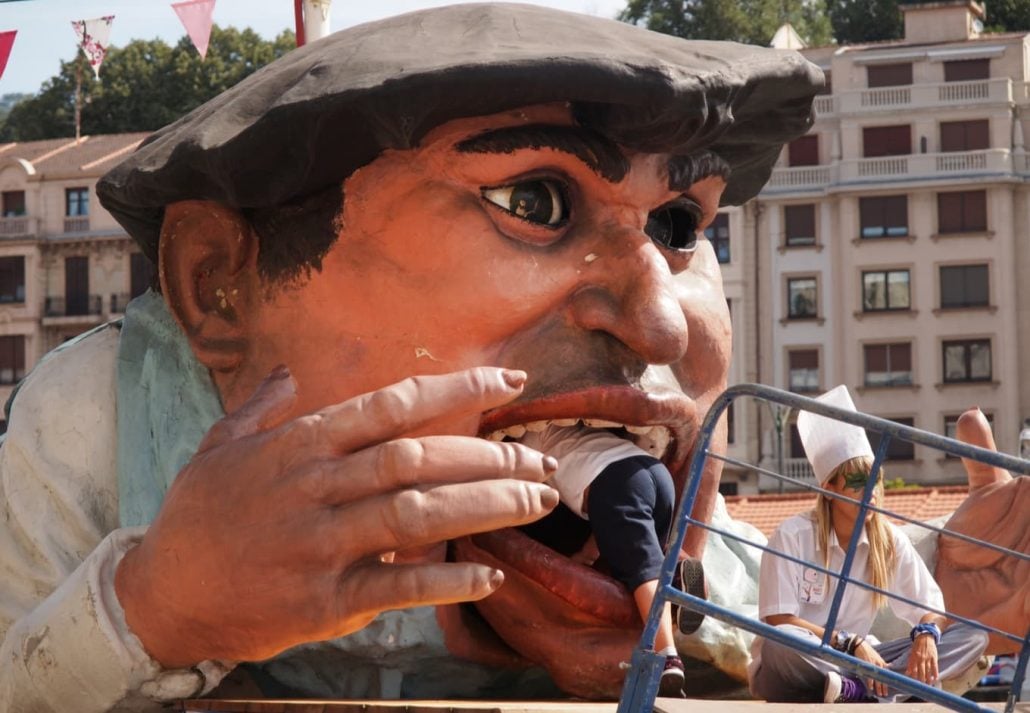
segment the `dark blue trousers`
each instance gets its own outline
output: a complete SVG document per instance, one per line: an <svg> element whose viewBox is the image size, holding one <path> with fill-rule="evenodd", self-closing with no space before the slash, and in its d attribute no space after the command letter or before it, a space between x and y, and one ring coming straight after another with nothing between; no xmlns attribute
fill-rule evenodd
<svg viewBox="0 0 1030 713"><path fill-rule="evenodd" d="M671 474L657 458L641 455L611 463L591 484L587 496L587 512L600 554L607 562L614 578L624 584L631 593L644 582L658 578L664 557L663 550L671 526L675 495Z"/></svg>

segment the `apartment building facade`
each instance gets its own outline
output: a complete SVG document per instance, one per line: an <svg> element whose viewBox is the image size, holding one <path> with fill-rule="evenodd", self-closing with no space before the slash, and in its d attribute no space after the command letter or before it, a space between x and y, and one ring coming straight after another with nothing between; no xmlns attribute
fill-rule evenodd
<svg viewBox="0 0 1030 713"><path fill-rule="evenodd" d="M758 249L757 313L758 381L813 396L840 383L848 384L861 411L950 436L959 413L978 405L992 421L1000 450L1017 454L1020 428L1030 413L1030 175L1026 138L1030 136L1030 34L981 34L984 6L970 0L905 3L905 40L802 50L827 73L828 91L816 99L816 122L810 133L786 147L765 189L751 206L762 241ZM945 484L965 482L959 460L898 440L889 449L888 477L901 477L908 483ZM784 472L799 478L811 477L794 425L795 414L786 414L779 435L768 410L751 412L763 466L775 467L776 445L782 443ZM778 489L778 482L763 477L761 489Z"/></svg>
<svg viewBox="0 0 1030 713"><path fill-rule="evenodd" d="M147 289L152 276L151 265L112 217L96 201L95 181L138 145L147 134L120 134L72 139L60 139L0 145L0 402L5 402L19 379L48 351L88 329L122 315L129 299Z"/></svg>

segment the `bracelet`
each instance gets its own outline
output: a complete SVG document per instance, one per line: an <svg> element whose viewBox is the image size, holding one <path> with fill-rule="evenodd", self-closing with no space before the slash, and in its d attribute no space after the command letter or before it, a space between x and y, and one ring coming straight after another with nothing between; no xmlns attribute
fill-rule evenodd
<svg viewBox="0 0 1030 713"><path fill-rule="evenodd" d="M935 644L940 644L941 632L938 626L934 623L919 623L910 631L910 638L913 642L918 636L930 634L933 637Z"/></svg>
<svg viewBox="0 0 1030 713"><path fill-rule="evenodd" d="M848 647L847 653L850 655L854 655L857 650L859 646L865 642L865 638L857 635L854 635L850 641Z"/></svg>

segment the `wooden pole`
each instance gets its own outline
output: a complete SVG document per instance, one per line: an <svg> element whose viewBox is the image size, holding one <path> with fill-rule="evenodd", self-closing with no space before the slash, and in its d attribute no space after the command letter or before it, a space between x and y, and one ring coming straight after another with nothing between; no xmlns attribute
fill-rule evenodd
<svg viewBox="0 0 1030 713"><path fill-rule="evenodd" d="M81 52L77 52L76 63L76 80L75 103L75 138L77 143L81 137L81 105L82 69L82 56Z"/></svg>

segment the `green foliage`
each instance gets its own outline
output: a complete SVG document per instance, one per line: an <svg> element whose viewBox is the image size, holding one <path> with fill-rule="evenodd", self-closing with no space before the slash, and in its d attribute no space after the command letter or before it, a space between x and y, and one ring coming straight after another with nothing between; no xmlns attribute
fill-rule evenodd
<svg viewBox="0 0 1030 713"><path fill-rule="evenodd" d="M839 44L850 44L902 38L904 31L903 15L898 6L898 0L826 0L828 13L833 30L833 34Z"/></svg>
<svg viewBox="0 0 1030 713"><path fill-rule="evenodd" d="M986 0L985 4L986 14L985 29L989 32L1013 32L1030 31L1030 0Z"/></svg>
<svg viewBox="0 0 1030 713"><path fill-rule="evenodd" d="M134 40L123 48L111 48L101 68L101 80L96 80L80 53L73 61L63 62L59 73L45 82L37 95L14 106L0 128L0 139L25 141L74 135L76 75L80 73L82 82L81 127L83 135L155 130L177 119L238 82L259 68L288 52L295 44L293 33L285 30L273 41L266 41L250 29L221 28L213 26L206 59L202 61L189 39L185 36L172 48L160 40Z"/></svg>
<svg viewBox="0 0 1030 713"><path fill-rule="evenodd" d="M790 22L801 37L811 46L827 45L831 39L831 26L825 11L825 0L629 0L627 7L620 14L619 19L657 31L690 39L730 40L767 46L778 28L785 22Z"/></svg>
<svg viewBox="0 0 1030 713"><path fill-rule="evenodd" d="M31 98L32 94L16 93L8 93L0 96L0 121L1 123L14 106L21 101Z"/></svg>
<svg viewBox="0 0 1030 713"><path fill-rule="evenodd" d="M884 479L883 486L885 490L894 490L915 489L921 487L919 484L907 484L902 477L897 477L892 479Z"/></svg>
<svg viewBox="0 0 1030 713"><path fill-rule="evenodd" d="M811 47L832 43L847 44L897 39L903 37L904 27L903 16L899 6L908 0L628 0L627 7L619 14L621 20L644 26L656 31L691 39L734 40L767 46L778 27L788 20ZM987 12L986 32L1030 31L1030 0L984 0Z"/></svg>

